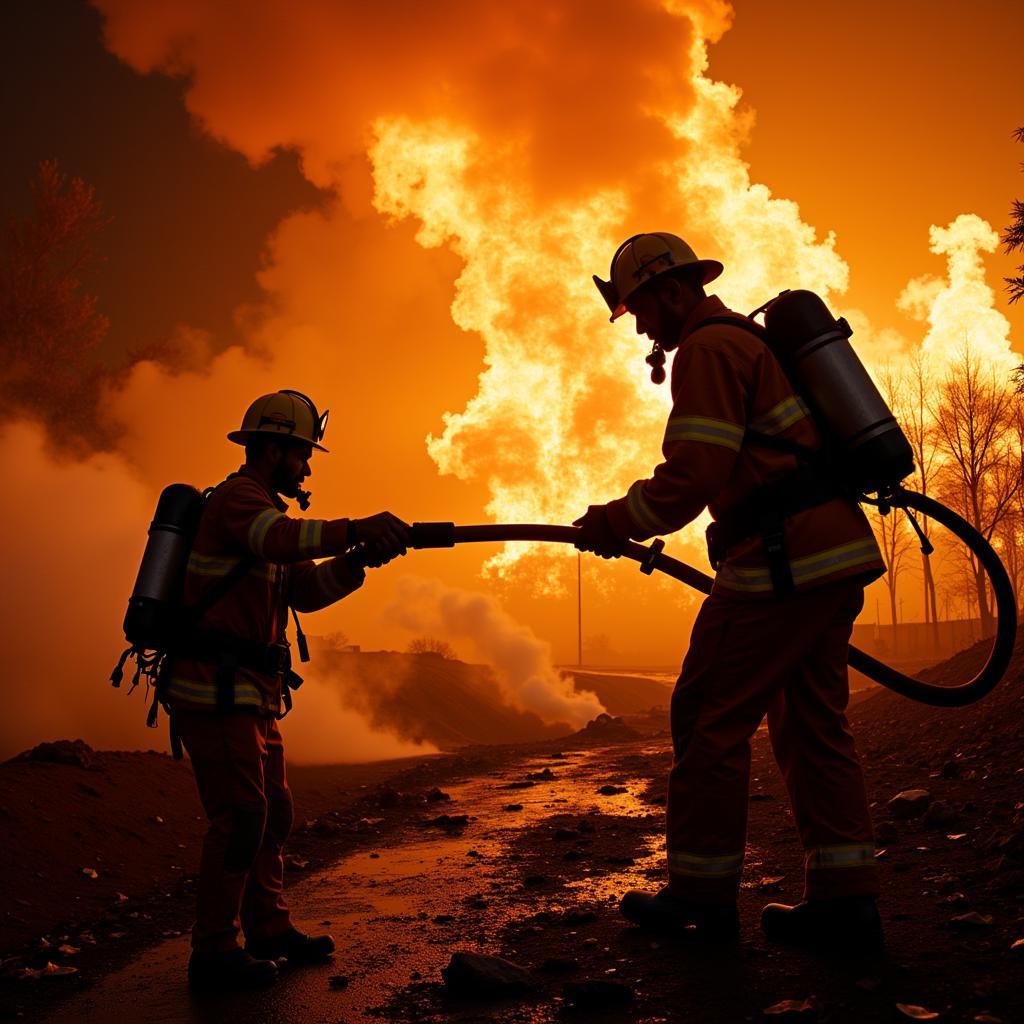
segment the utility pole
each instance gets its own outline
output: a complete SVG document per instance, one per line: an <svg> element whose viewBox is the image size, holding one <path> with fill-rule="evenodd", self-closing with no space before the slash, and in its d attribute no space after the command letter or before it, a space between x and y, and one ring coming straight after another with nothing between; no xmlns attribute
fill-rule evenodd
<svg viewBox="0 0 1024 1024"><path fill-rule="evenodd" d="M581 553L577 552L577 585L578 641L578 667L582 668L583 663L582 652L582 608L581 585Z"/></svg>

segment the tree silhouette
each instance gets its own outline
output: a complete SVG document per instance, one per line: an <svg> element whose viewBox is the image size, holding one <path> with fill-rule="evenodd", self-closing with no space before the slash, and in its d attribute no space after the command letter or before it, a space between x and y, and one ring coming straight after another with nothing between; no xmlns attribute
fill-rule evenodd
<svg viewBox="0 0 1024 1024"><path fill-rule="evenodd" d="M1004 251L1008 254L1018 251L1024 251L1024 201L1018 199L1013 201L1011 212L1011 220L1001 239ZM1011 304L1017 301L1024 296L1024 263L1017 268L1021 272L1020 276L1004 278L1010 296L1009 300ZM1024 143L1024 125L1013 133L1016 140ZM1018 375L1018 386L1023 383ZM1024 368L1018 368L1019 375Z"/></svg>
<svg viewBox="0 0 1024 1024"><path fill-rule="evenodd" d="M456 660L457 656L455 651L450 644L441 639L429 636L424 636L413 639L408 646L407 652L414 654L433 654L449 660Z"/></svg>
<svg viewBox="0 0 1024 1024"><path fill-rule="evenodd" d="M108 328L108 319L97 310L97 299L83 288L82 276L97 259L92 242L104 219L93 189L80 179L62 175L55 161L43 161L31 186L34 212L25 219L10 217L0 253L0 393L8 406L43 422L53 438L63 443L84 438L95 444L100 439L96 419L100 377L94 351Z"/></svg>

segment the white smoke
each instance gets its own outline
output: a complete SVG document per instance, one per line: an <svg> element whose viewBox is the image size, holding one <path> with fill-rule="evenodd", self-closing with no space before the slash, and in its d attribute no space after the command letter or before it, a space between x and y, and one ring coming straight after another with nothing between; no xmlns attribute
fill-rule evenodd
<svg viewBox="0 0 1024 1024"><path fill-rule="evenodd" d="M534 712L547 723L567 723L578 729L605 710L595 694L588 691L575 692L571 679L561 675L552 665L550 645L540 639L526 626L513 620L494 599L488 596L446 586L439 581L405 576L399 581L394 602L385 613L393 623L406 629L469 645L475 654L492 668L505 699L518 709Z"/></svg>

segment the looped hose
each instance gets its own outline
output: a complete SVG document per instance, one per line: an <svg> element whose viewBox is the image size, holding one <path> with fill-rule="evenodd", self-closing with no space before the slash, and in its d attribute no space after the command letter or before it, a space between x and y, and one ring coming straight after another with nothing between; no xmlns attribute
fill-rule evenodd
<svg viewBox="0 0 1024 1024"><path fill-rule="evenodd" d="M1013 652L1017 626L1017 614L1012 584L997 554L986 539L956 513L926 496L900 488L886 499L889 506L919 512L948 529L972 551L986 570L994 592L998 626L986 665L973 678L961 684L949 686L933 685L904 674L851 645L849 651L849 665L895 692L919 702L940 707L961 707L976 702L991 692L1004 675ZM412 547L417 549L447 547L462 543L527 541L575 544L579 531L577 527L539 524L505 524L458 526L452 523L415 523L412 528ZM648 546L631 541L626 543L623 556L639 562L643 572L660 571L704 594L711 594L713 579L691 566L663 553L660 540Z"/></svg>

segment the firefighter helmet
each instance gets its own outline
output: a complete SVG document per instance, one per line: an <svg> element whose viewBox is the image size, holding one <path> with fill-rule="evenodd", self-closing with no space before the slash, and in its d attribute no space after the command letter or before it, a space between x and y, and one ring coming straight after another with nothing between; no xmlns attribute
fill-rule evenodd
<svg viewBox="0 0 1024 1024"><path fill-rule="evenodd" d="M312 400L301 392L289 389L285 389L261 396L250 405L244 416L240 429L230 432L227 436L228 440L241 445L258 436L264 435L307 443L319 451L329 451L319 443L323 438L329 414L329 409L321 415Z"/></svg>
<svg viewBox="0 0 1024 1024"><path fill-rule="evenodd" d="M594 275L593 280L612 313L609 319L613 322L626 311L625 301L638 288L664 271L677 267L692 266L701 268L703 272L702 284L707 284L722 273L723 265L715 260L700 260L684 240L670 233L658 232L636 234L621 244L612 257L609 282Z"/></svg>

